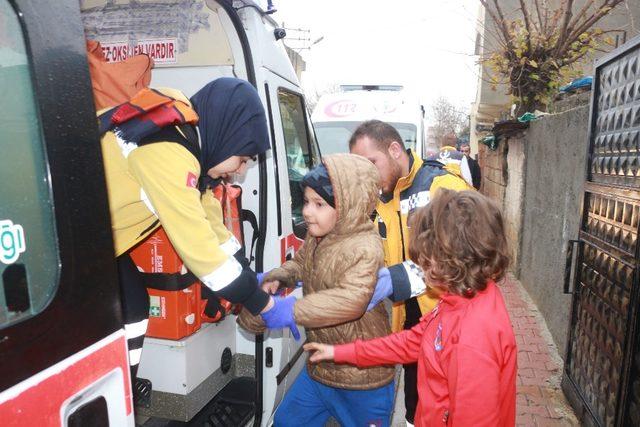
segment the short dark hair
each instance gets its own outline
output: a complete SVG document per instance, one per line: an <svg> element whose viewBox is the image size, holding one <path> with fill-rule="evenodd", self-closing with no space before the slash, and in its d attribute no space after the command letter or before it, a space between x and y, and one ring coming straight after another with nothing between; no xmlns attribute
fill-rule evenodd
<svg viewBox="0 0 640 427"><path fill-rule="evenodd" d="M505 276L510 260L503 219L499 208L492 200L474 191L464 191L458 192L440 188L432 201L412 214L409 222L411 231L409 250L410 258L424 270L427 282L443 286L451 293L471 298L479 291L484 290L489 280L498 282Z"/></svg>
<svg viewBox="0 0 640 427"><path fill-rule="evenodd" d="M388 149L392 142L398 142L404 150L404 143L398 131L391 125L379 120L369 120L360 124L353 133L349 141L349 149L351 150L358 140L365 136L371 138L375 143L376 147L382 151Z"/></svg>

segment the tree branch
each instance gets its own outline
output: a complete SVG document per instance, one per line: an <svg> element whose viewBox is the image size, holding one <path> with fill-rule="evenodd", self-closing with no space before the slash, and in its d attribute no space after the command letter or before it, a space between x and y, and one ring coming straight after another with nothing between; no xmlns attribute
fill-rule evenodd
<svg viewBox="0 0 640 427"><path fill-rule="evenodd" d="M591 7L594 6L594 0L590 0L590 1L585 2L585 4L570 23L568 27L571 30L568 32L572 32L576 25L578 25L580 21Z"/></svg>
<svg viewBox="0 0 640 427"><path fill-rule="evenodd" d="M546 29L544 25L542 16L540 8L539 0L535 0L534 3L538 20L539 24L539 33L547 38L547 34Z"/></svg>
<svg viewBox="0 0 640 427"><path fill-rule="evenodd" d="M490 42L492 46L490 47L495 47L503 49L507 49L505 41L501 38L501 34L491 30L487 29L487 35L492 37L485 37L485 34L481 35L483 50L484 51L486 47L486 42Z"/></svg>
<svg viewBox="0 0 640 427"><path fill-rule="evenodd" d="M632 13L631 12L629 4L627 0L624 1L624 2L627 10L630 22L632 32L634 33L638 32L636 30L635 20Z"/></svg>
<svg viewBox="0 0 640 427"><path fill-rule="evenodd" d="M509 38L509 34L503 32L503 27L500 25L497 17L490 8L488 4L485 0L479 0L483 6L485 10L485 12L489 14L492 19L494 23L494 27L496 28L497 32L497 37L502 39L502 42L504 42L504 45L507 46L507 41Z"/></svg>
<svg viewBox="0 0 640 427"><path fill-rule="evenodd" d="M621 4L623 0L606 0L604 4L591 16L576 29L571 33L569 35L565 43L565 46L570 44L577 40L580 35L590 28L603 17L609 13L612 9Z"/></svg>
<svg viewBox="0 0 640 427"><path fill-rule="evenodd" d="M502 33L504 40L505 44L508 49L512 49L511 36L506 24L502 10L499 5L498 0L493 0L495 8L495 13L492 9L488 4L486 0L479 0L481 4L485 7L485 11L487 11L495 22L495 24Z"/></svg>
<svg viewBox="0 0 640 427"><path fill-rule="evenodd" d="M496 28L496 25L485 25L485 20L476 19L476 25L479 26L482 31L480 35L482 42L483 51L486 47L486 42L490 42L491 44L503 49L507 48L506 42L502 33L501 33L499 28Z"/></svg>
<svg viewBox="0 0 640 427"><path fill-rule="evenodd" d="M509 93L521 100L522 108L529 109L544 105L552 97L554 89L574 64L584 61L597 49L606 47L602 44L603 36L612 30L603 31L593 26L614 9L628 0L558 0L518 0L519 9L515 13L522 13L522 17L505 19L505 0L479 0L484 8L485 23L493 19L492 31L482 31L485 38L494 36L499 42L495 45L500 45L497 53L485 60L489 46L485 47L480 64L490 64L494 74L509 81ZM574 7L579 11L574 14Z"/></svg>
<svg viewBox="0 0 640 427"><path fill-rule="evenodd" d="M585 53L578 55L570 59L566 60L562 60L560 65L563 67L569 66L580 60L586 56L587 56L588 52L585 52Z"/></svg>
<svg viewBox="0 0 640 427"><path fill-rule="evenodd" d="M579 55L568 60L563 60L562 62L562 66L568 66L573 64L588 55L588 52L583 53L585 54ZM621 28L619 29L615 29L604 31L598 36L601 37L605 34L619 32L623 30ZM601 49L597 48L593 48L596 50L602 52L606 52L608 51Z"/></svg>
<svg viewBox="0 0 640 427"><path fill-rule="evenodd" d="M544 18L545 20L544 25L545 29L545 33L548 34L549 30L549 9L547 0L542 0L543 2Z"/></svg>
<svg viewBox="0 0 640 427"><path fill-rule="evenodd" d="M503 13L501 8L499 4L499 0L493 0L493 2L499 17L500 17L500 21L505 28L506 30L506 21Z"/></svg>
<svg viewBox="0 0 640 427"><path fill-rule="evenodd" d="M562 4L562 8L564 8L563 18L561 26L559 33L557 48L563 45L567 37L566 36L567 27L571 19L572 14L573 0L563 0ZM556 57L558 53L556 49Z"/></svg>
<svg viewBox="0 0 640 427"><path fill-rule="evenodd" d="M521 8L522 13L524 18L525 26L527 32L526 41L527 39L527 44L529 55L532 53L531 38L531 31L530 18L529 13L526 7L524 0L519 0L519 1ZM497 3L497 0L493 0L496 1Z"/></svg>
<svg viewBox="0 0 640 427"><path fill-rule="evenodd" d="M558 27L560 18L563 16L562 11L561 9L555 9L553 12L551 19L550 28L555 31ZM592 0L587 0L590 1Z"/></svg>

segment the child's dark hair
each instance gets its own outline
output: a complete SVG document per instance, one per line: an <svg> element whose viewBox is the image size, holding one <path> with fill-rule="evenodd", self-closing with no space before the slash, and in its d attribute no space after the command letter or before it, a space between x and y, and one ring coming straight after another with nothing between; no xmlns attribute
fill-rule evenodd
<svg viewBox="0 0 640 427"><path fill-rule="evenodd" d="M413 214L410 219L410 230L411 238L409 252L411 259L425 270L427 282L436 286L441 285L446 287L449 292L472 298L477 292L485 289L488 280L498 281L503 278L509 265L509 255L503 219L500 210L495 203L486 197L474 191L465 191L457 192L441 188L430 203Z"/></svg>

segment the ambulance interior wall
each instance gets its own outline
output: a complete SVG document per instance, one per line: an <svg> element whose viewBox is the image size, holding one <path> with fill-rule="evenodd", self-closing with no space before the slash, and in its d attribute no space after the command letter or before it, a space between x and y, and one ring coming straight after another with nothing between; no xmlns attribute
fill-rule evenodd
<svg viewBox="0 0 640 427"><path fill-rule="evenodd" d="M132 1L121 1L115 6L104 0L90 0L82 3L82 16L87 37L101 42L103 49L108 60L120 60L139 52L149 53L155 62L152 72L151 87L167 87L181 90L187 97L191 96L206 84L220 77L236 77L246 79L247 75L243 48L233 23L222 7L212 0L206 0L206 8L197 2L187 5L191 10L177 10L171 2L160 5L155 3L140 3ZM165 46L176 54L170 58L155 58L153 52L148 52L147 43L155 40L161 48ZM146 26L136 27L144 17ZM104 23L118 22L119 27Z"/></svg>
<svg viewBox="0 0 640 427"><path fill-rule="evenodd" d="M544 317L561 356L564 357L571 305L571 296L563 294L564 270L568 240L577 238L580 224L580 212L586 165L588 139L589 105L584 105L561 113L552 115L532 122L525 141L526 158L524 196L520 257L520 280Z"/></svg>
<svg viewBox="0 0 640 427"><path fill-rule="evenodd" d="M210 66L204 67L157 68L153 70L151 85L153 87L168 87L180 90L185 96L189 97L193 96L196 92L208 83L220 77L234 77L233 67L229 66Z"/></svg>

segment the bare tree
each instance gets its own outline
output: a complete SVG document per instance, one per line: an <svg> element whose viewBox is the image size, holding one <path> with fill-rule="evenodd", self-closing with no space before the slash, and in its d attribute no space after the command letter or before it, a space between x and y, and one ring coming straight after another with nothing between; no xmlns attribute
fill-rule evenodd
<svg viewBox="0 0 640 427"><path fill-rule="evenodd" d="M439 146L446 145L450 143L464 131L468 122L468 114L460 109L455 107L448 99L441 97L434 101L431 107L431 119L432 125L430 128L431 135Z"/></svg>
<svg viewBox="0 0 640 427"><path fill-rule="evenodd" d="M598 21L624 2L624 0L584 0L582 7L578 7L573 0L559 0L555 8L550 7L551 0L519 0L519 8L514 19L506 19L504 11L504 0L479 0L494 23L497 50L482 59L508 84L510 93L517 101L519 105L518 112L531 111L544 108L558 88L570 77L575 76L574 67L579 61L608 42L606 34L610 31L604 31L595 27Z"/></svg>

